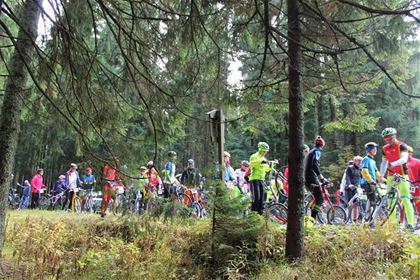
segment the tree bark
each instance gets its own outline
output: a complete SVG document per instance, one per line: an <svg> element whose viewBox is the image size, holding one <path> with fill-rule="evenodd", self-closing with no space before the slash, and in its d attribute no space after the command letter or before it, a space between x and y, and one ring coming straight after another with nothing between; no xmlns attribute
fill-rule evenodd
<svg viewBox="0 0 420 280"><path fill-rule="evenodd" d="M304 256L304 157L303 153L304 135L304 122L303 99L300 82L301 76L300 72L301 68L301 52L300 48L301 38L301 32L299 22L299 2L296 0L288 0L288 43L289 65L288 69L289 75L288 77L289 83L289 150L288 158L289 164L289 201L288 220L286 238L286 257L291 261L296 261Z"/></svg>
<svg viewBox="0 0 420 280"><path fill-rule="evenodd" d="M37 34L37 27L40 14L40 8L42 4L42 0L27 0L22 7L19 23L20 27L17 39L15 43L15 50L9 61L9 68L10 72L6 84L5 93L1 112L0 127L0 224L0 256L3 248L5 232L7 205L7 197L12 177L12 173L20 129L20 120L23 100L27 99L29 95L29 91L26 87L27 83L28 70L25 65L30 65L32 60L32 56L34 49L34 44Z"/></svg>

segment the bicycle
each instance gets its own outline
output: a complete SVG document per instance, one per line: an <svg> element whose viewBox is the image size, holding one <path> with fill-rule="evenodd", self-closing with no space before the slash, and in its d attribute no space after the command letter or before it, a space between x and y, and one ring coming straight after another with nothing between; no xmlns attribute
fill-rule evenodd
<svg viewBox="0 0 420 280"><path fill-rule="evenodd" d="M372 210L367 206L368 211L369 215L366 221L369 225L369 226L373 227L377 225L383 226L395 210L398 222L400 220L401 210L401 206L399 202L400 198L399 191L396 187L399 183L406 179L398 174L394 173L394 179L390 187L387 192L383 195L377 190L380 188L376 188L377 199L376 203L376 207ZM389 203L389 201L395 201L395 203Z"/></svg>
<svg viewBox="0 0 420 280"><path fill-rule="evenodd" d="M345 197L340 197L340 201L344 206L345 212L346 210L347 219L346 223L351 223L352 221L352 214L356 207L358 210L359 214L357 218L358 220L363 218L365 215L366 208L362 206L364 205L362 202L364 196L364 191L361 187L357 187L355 195L348 202Z"/></svg>
<svg viewBox="0 0 420 280"><path fill-rule="evenodd" d="M81 196L83 197L82 202L82 211L90 213L94 213L95 212L94 197L92 189L87 190L81 189ZM84 199L84 204L83 202Z"/></svg>
<svg viewBox="0 0 420 280"><path fill-rule="evenodd" d="M333 187L333 184L327 181L321 184L321 190L323 197L323 202L321 207L318 213L316 218L319 223L323 224L344 225L347 220L347 215L345 210L340 206L333 204L331 200L330 195L328 191L329 188ZM309 192L304 201L308 201L305 208L307 210L305 211L308 216L311 216L311 210L315 202L315 197Z"/></svg>
<svg viewBox="0 0 420 280"><path fill-rule="evenodd" d="M47 210L49 206L49 200L48 196L45 195L46 188L41 188L43 189L39 189L38 208L41 210Z"/></svg>
<svg viewBox="0 0 420 280"><path fill-rule="evenodd" d="M79 192L79 188L77 187L75 188L66 190L66 196L70 195L71 191L72 192L71 196L68 200L66 197L66 202L64 207L64 211L69 211L67 212L73 211L77 213L80 213L82 208L81 204L81 200L78 194ZM69 208L70 204L71 202L71 209Z"/></svg>
<svg viewBox="0 0 420 280"><path fill-rule="evenodd" d="M8 198L8 205L10 209L16 209L19 207L20 203L20 198L18 194L17 193L17 188L11 188L9 189ZM16 185L22 187L20 186L22 185L18 184Z"/></svg>
<svg viewBox="0 0 420 280"><path fill-rule="evenodd" d="M127 210L128 200L124 186L120 185L116 186L116 196L114 200L113 201L112 208L112 212L115 214L122 214L126 213Z"/></svg>
<svg viewBox="0 0 420 280"><path fill-rule="evenodd" d="M59 206L60 211L63 207L65 199L64 192L61 192L55 195L52 194L52 191L51 193L46 195L46 199L41 202L39 206L41 208L39 209L48 210L54 210Z"/></svg>

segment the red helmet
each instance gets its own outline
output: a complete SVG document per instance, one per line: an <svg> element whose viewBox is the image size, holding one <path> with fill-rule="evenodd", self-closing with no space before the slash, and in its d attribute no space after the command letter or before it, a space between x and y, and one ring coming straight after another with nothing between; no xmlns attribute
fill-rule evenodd
<svg viewBox="0 0 420 280"><path fill-rule="evenodd" d="M326 144L324 139L320 136L317 136L314 141L315 146L320 147L321 147L321 148L325 146L325 144Z"/></svg>

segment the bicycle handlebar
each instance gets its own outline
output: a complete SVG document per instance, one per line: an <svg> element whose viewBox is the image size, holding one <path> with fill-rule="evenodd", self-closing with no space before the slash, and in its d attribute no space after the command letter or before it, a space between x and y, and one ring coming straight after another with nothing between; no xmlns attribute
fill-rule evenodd
<svg viewBox="0 0 420 280"><path fill-rule="evenodd" d="M399 179L403 180L409 183L414 184L418 182L420 182L420 180L415 181L411 181L408 179L404 177L400 174L399 174L388 168L386 169L394 175L392 176L394 176Z"/></svg>

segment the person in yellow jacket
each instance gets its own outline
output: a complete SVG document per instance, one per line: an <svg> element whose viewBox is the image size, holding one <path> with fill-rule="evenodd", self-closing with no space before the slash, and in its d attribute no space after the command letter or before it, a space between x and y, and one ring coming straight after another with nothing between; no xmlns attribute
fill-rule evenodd
<svg viewBox="0 0 420 280"><path fill-rule="evenodd" d="M249 179L250 180L251 188L252 199L251 210L262 214L263 210L264 192L264 182L266 173L270 171L270 167L266 158L265 157L269 150L269 145L264 142L258 142L258 151L252 155L251 155L249 163L250 164L251 172Z"/></svg>

